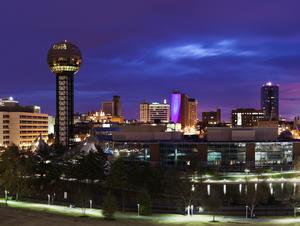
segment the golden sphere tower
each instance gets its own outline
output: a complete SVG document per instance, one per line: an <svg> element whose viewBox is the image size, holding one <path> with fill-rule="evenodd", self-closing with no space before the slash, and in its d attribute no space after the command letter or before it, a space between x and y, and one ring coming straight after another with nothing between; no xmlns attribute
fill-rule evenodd
<svg viewBox="0 0 300 226"><path fill-rule="evenodd" d="M73 140L73 126L74 104L74 76L78 71L80 67L82 60L81 53L78 47L68 41L64 41L56 43L52 46L48 52L47 61L50 69L56 76L56 111L55 132L56 142L61 144L69 148Z"/></svg>

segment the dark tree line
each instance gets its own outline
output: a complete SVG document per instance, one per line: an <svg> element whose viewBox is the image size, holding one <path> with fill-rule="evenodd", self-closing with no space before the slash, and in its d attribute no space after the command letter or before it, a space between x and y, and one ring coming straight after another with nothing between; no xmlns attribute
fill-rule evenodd
<svg viewBox="0 0 300 226"><path fill-rule="evenodd" d="M174 168L163 168L159 166L153 166L149 163L138 161L130 161L120 158L112 162L109 173L107 174L108 159L101 149L88 151L65 151L64 147L59 145L47 146L42 146L35 152L20 149L14 145L0 153L0 184L2 189L8 191L9 195L17 199L24 197L31 197L35 194L41 194L44 200L48 193L53 201L58 192L67 191L77 205L81 207L85 214L85 209L91 205L91 201L95 198L95 194L101 194L102 199L96 203L104 208L103 214L109 219L113 218L113 213L117 208L124 211L130 197L134 196L139 207L140 214L147 215L152 214L152 204L163 196L172 206L176 206L179 212L183 212L187 206L202 206L213 214L221 208L223 204L236 204L249 206L249 215L253 216L257 206L266 204L271 201L277 201L284 202L293 207L298 206L299 202L291 186L285 186L281 188L274 187L274 195L270 195L268 184L259 184L257 189L249 185L247 191L243 191L240 195L238 190L229 186L226 196L222 191L212 187L211 195L207 194L206 186L200 186L203 182L203 177L208 171L200 166L186 171L181 171ZM193 184L190 175L196 175L200 180L200 185Z"/></svg>

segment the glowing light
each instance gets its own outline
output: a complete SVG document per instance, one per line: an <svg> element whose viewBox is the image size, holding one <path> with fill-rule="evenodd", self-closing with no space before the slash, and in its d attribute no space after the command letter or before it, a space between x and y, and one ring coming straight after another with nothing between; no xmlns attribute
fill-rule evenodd
<svg viewBox="0 0 300 226"><path fill-rule="evenodd" d="M241 195L242 189L242 184L239 184L239 192Z"/></svg>
<svg viewBox="0 0 300 226"><path fill-rule="evenodd" d="M272 183L269 183L270 193L272 196L274 192L273 190L273 186Z"/></svg>
<svg viewBox="0 0 300 226"><path fill-rule="evenodd" d="M192 185L191 191L195 191L195 187L196 186Z"/></svg>
<svg viewBox="0 0 300 226"><path fill-rule="evenodd" d="M226 194L226 190L227 192L226 185L225 183L223 186L223 192L225 196Z"/></svg>
<svg viewBox="0 0 300 226"><path fill-rule="evenodd" d="M210 184L208 184L207 187L207 193L209 197L210 195Z"/></svg>
<svg viewBox="0 0 300 226"><path fill-rule="evenodd" d="M181 94L179 93L173 93L171 97L171 121L175 123L179 123L180 121L180 117L181 101Z"/></svg>

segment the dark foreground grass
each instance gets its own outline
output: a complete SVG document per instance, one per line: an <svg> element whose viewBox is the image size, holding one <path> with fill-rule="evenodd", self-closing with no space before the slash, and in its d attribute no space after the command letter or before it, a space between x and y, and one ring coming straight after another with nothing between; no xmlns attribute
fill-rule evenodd
<svg viewBox="0 0 300 226"><path fill-rule="evenodd" d="M25 209L21 209L1 206L0 209L0 225L3 226L97 226L136 226L140 225L147 226L164 226L168 225L181 226L220 226L218 225L227 226L256 225L270 226L277 225L284 225L293 226L300 225L300 223L286 223L282 224L267 222L201 222L186 222L182 221L178 222L158 221L153 220L133 219L126 219L122 218L117 220L109 221L99 218L82 217L70 216L64 216L52 213L39 212Z"/></svg>

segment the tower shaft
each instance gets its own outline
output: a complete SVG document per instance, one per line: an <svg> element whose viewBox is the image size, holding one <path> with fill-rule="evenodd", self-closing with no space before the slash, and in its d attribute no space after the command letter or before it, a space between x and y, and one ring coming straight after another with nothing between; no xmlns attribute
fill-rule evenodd
<svg viewBox="0 0 300 226"><path fill-rule="evenodd" d="M74 74L60 74L56 76L56 123L55 128L56 138L56 142L61 144L69 148L71 142L73 138L73 126L74 104L73 94L74 86L73 88Z"/></svg>

